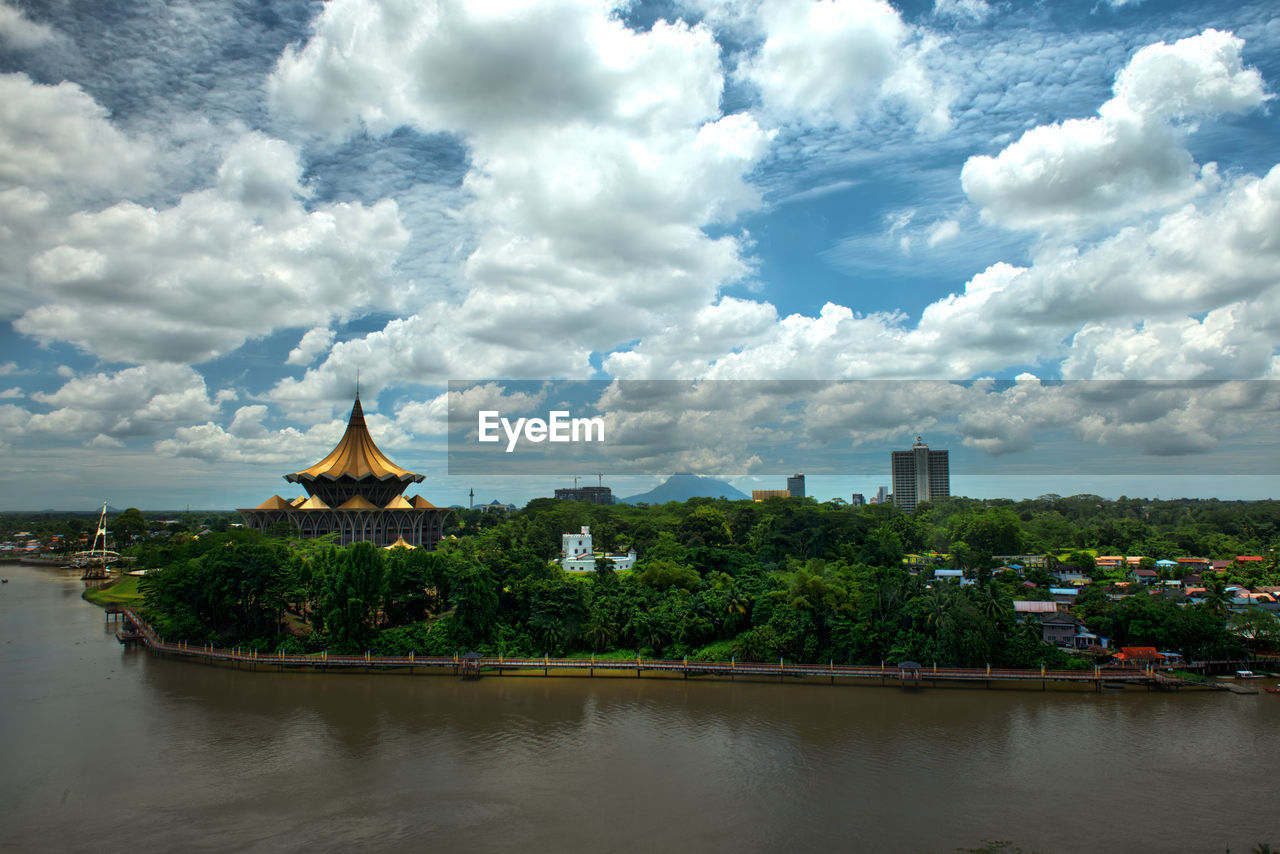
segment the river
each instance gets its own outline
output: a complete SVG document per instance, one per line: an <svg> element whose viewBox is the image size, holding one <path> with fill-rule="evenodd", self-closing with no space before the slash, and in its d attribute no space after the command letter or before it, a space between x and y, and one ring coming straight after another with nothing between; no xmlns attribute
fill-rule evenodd
<svg viewBox="0 0 1280 854"><path fill-rule="evenodd" d="M681 851L953 851L1000 839L1039 852L1246 852L1259 841L1280 848L1280 696L1265 694L1040 691L764 684L619 678L487 677L473 683L442 676L247 672L161 659L118 645L100 609L79 599L84 585L69 572L8 564L0 570L0 713L0 851L350 851L546 852Z"/></svg>

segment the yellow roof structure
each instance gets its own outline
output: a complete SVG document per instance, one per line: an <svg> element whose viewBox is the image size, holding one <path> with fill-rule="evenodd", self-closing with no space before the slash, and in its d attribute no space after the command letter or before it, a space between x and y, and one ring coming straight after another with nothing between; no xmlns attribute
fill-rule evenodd
<svg viewBox="0 0 1280 854"><path fill-rule="evenodd" d="M268 499L260 504L254 509L263 510L285 510L290 509L294 506L277 494L272 496Z"/></svg>
<svg viewBox="0 0 1280 854"><path fill-rule="evenodd" d="M302 504L307 500L307 496L303 495L304 496L298 496L289 501L290 505L296 507Z"/></svg>
<svg viewBox="0 0 1280 854"><path fill-rule="evenodd" d="M363 509L380 509L376 505L359 495L355 495L340 505L336 508L342 510Z"/></svg>
<svg viewBox="0 0 1280 854"><path fill-rule="evenodd" d="M385 507L385 509L393 510L398 509L413 509L413 505L401 495L396 495Z"/></svg>
<svg viewBox="0 0 1280 854"><path fill-rule="evenodd" d="M405 541L401 535L394 543L384 547L384 550L388 550L398 548L413 549L417 547Z"/></svg>
<svg viewBox="0 0 1280 854"><path fill-rule="evenodd" d="M298 506L298 509L311 510L325 510L330 509L328 505L317 496L312 496Z"/></svg>
<svg viewBox="0 0 1280 854"><path fill-rule="evenodd" d="M415 509L432 509L436 506L421 496L415 496L409 501Z"/></svg>
<svg viewBox="0 0 1280 854"><path fill-rule="evenodd" d="M360 401L357 395L346 431L337 446L321 461L306 469L285 476L286 480L293 482L313 481L320 478L331 480L347 477L359 480L372 479L382 481L396 479L406 483L423 481L424 476L404 469L395 464L378 449L371 436L366 425Z"/></svg>

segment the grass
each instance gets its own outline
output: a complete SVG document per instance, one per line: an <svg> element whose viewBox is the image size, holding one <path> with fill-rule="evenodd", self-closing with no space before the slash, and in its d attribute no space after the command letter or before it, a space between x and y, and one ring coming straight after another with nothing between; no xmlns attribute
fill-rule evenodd
<svg viewBox="0 0 1280 854"><path fill-rule="evenodd" d="M138 588L139 576L124 576L104 587L87 589L82 597L98 606L117 605L142 605L143 597Z"/></svg>

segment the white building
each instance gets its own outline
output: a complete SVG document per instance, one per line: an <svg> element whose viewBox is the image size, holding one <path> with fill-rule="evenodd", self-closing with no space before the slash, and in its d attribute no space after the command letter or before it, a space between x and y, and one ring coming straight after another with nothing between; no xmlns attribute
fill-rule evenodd
<svg viewBox="0 0 1280 854"><path fill-rule="evenodd" d="M948 450L931 450L918 435L910 451L895 451L891 452L892 499L896 506L908 513L913 512L918 503L950 495L949 486L949 463Z"/></svg>
<svg viewBox="0 0 1280 854"><path fill-rule="evenodd" d="M637 555L633 547L627 554L618 553L608 554L594 551L589 526L582 526L580 533L566 533L562 535L562 550L561 567L567 571L582 572L595 571L597 559L602 557L611 560L616 571L633 569Z"/></svg>

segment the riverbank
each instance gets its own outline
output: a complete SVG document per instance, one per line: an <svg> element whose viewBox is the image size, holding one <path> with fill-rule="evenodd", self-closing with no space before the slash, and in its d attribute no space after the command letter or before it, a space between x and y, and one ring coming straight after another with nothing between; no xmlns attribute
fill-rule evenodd
<svg viewBox="0 0 1280 854"><path fill-rule="evenodd" d="M139 588L140 577L125 575L103 586L87 588L82 595L84 599L96 605L104 607L115 605L141 606L143 599L143 595Z"/></svg>
<svg viewBox="0 0 1280 854"><path fill-rule="evenodd" d="M991 668L950 668L890 665L868 666L724 661L712 662L655 659L573 658L483 656L473 652L455 656L379 655L346 655L267 653L165 640L131 607L121 604L119 613L126 626L120 635L122 642L142 643L154 654L211 664L266 671L333 671L443 673L472 677L524 675L597 676L790 683L888 685L917 689L947 684L991 688L1004 687L1047 691L1051 683L1057 690L1068 686L1095 692L1140 688L1150 690L1182 689L1184 682L1149 669L1118 669L1082 671L1022 670Z"/></svg>

